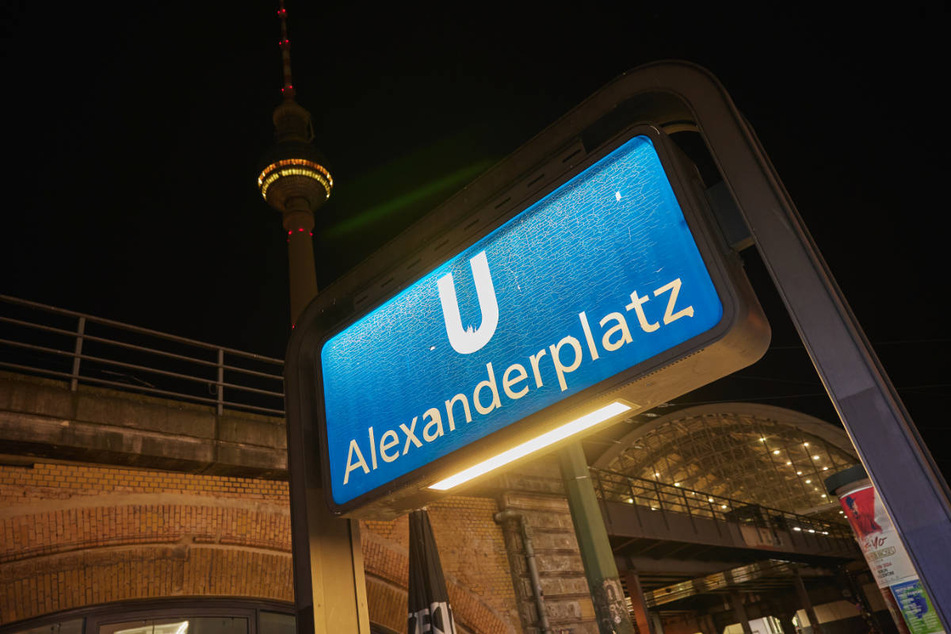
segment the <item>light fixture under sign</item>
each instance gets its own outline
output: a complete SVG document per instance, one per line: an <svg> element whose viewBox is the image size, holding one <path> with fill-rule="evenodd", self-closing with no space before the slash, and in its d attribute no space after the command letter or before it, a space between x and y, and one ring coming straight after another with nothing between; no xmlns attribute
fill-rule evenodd
<svg viewBox="0 0 951 634"><path fill-rule="evenodd" d="M621 402L614 402L610 404L507 450L488 459L429 486L432 490L448 490L527 455L535 452L620 414L634 409L637 407Z"/></svg>

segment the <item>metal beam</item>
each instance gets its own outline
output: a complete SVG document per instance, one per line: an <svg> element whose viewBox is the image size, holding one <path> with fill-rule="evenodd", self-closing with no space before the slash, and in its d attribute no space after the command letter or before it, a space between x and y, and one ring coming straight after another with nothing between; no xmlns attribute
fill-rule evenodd
<svg viewBox="0 0 951 634"><path fill-rule="evenodd" d="M559 462L584 569L595 610L599 629L602 634L634 634L634 627L627 610L616 564L597 497L590 479L588 466L584 452L579 442L574 442L558 452Z"/></svg>
<svg viewBox="0 0 951 634"><path fill-rule="evenodd" d="M683 117L696 122L724 180L745 219L764 262L835 407L892 520L946 629L951 625L951 566L947 566L947 553L951 551L951 492L823 259L757 137L716 77L698 66L682 62L663 62L640 67L604 88L567 116L579 122L590 116L594 128L598 114L611 107L618 113L628 108L644 118L669 119ZM817 142L825 131L817 131Z"/></svg>

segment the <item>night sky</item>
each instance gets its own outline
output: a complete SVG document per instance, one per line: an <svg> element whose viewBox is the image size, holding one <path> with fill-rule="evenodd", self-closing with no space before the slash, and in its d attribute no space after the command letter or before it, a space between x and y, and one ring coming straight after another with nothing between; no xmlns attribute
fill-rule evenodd
<svg viewBox="0 0 951 634"><path fill-rule="evenodd" d="M948 470L947 442L942 439L951 400L951 344L943 298L948 292L945 101L948 11L945 3L898 3L886 11L808 6L732 9L714 5L590 3L528 7L472 3L421 10L402 4L287 2L297 100L313 113L318 147L328 156L337 187L319 215L315 232L319 284L324 287L396 233L619 74L646 62L677 57L701 64L718 75L756 131L937 460ZM255 188L260 158L272 141L271 111L280 100L277 0L255 4L159 2L117 4L3 2L0 74L7 113L3 130L4 190L0 243L1 293L281 358L289 331L286 248L278 214L266 206ZM755 253L745 253L749 271L774 324L774 343L765 360L728 382L676 400L678 404L723 400L751 400L795 408L833 420L834 414L801 345L780 311Z"/></svg>

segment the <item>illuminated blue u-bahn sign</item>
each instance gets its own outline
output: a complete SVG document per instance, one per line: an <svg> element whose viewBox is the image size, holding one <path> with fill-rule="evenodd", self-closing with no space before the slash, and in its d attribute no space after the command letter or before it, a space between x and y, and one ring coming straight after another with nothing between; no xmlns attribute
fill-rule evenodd
<svg viewBox="0 0 951 634"><path fill-rule="evenodd" d="M731 275L684 185L680 185L667 138L652 129L641 129L450 258L370 310L325 334L319 345L318 372L324 486L334 507L345 512L392 495L381 504L393 511L405 496L410 507L436 491L447 490L518 458L552 446L568 437L627 416L735 369L739 358L758 348L740 343L743 337L729 334L752 327L761 341L765 326L729 282ZM675 362L700 350L718 350L717 358Z"/></svg>

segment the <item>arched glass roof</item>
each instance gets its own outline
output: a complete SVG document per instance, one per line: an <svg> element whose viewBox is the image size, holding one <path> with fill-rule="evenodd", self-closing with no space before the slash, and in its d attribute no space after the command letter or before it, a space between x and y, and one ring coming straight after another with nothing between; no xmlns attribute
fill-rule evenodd
<svg viewBox="0 0 951 634"><path fill-rule="evenodd" d="M790 410L771 406L745 403L728 403L687 408L638 424L615 445L595 460L594 467L804 515L839 516L837 501L824 490L823 479L860 462L844 430L816 418Z"/></svg>

